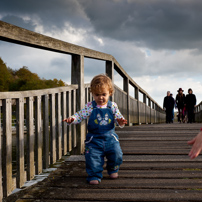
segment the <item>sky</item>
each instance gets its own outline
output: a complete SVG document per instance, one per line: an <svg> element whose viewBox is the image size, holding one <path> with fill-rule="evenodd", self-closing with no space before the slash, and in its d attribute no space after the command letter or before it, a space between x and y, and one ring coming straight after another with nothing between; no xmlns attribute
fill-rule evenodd
<svg viewBox="0 0 202 202"><path fill-rule="evenodd" d="M115 57L118 62L140 87L141 86L161 107L167 91L171 91L175 97L179 88L183 89L186 95L188 88L192 88L193 92L196 96L198 104L202 101L202 70L201 66L202 62L202 0L129 0L42 0L1 0L0 5L0 20L13 24L38 33L81 46L109 54ZM31 71L38 74L41 78L50 79L56 78L61 79L70 85L71 65L71 56L22 46L0 41L0 56L9 67L13 69L18 69L24 66L28 67ZM89 82L94 75L105 72L105 62L91 59L85 59L85 83ZM122 88L122 80L116 72L115 77L115 84ZM133 95L133 91L130 87L130 94Z"/></svg>

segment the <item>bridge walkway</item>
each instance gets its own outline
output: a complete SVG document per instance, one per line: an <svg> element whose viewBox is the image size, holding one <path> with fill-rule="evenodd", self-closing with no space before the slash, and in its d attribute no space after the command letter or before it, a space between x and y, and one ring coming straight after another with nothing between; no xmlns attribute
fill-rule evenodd
<svg viewBox="0 0 202 202"><path fill-rule="evenodd" d="M194 137L199 131L201 124L159 124L135 126L122 129L117 128L117 132L119 136L122 149L124 154L123 163L120 168L119 178L115 180L109 179L105 169L103 181L98 185L91 185L87 184L86 179L85 165L84 156L72 156L65 161L57 170L53 172L43 181L25 190L18 194L17 202L31 202L35 201L52 202L76 201L74 202L91 201L144 201L202 201L202 155L194 160L189 160L188 153L191 147L187 145L187 141Z"/></svg>

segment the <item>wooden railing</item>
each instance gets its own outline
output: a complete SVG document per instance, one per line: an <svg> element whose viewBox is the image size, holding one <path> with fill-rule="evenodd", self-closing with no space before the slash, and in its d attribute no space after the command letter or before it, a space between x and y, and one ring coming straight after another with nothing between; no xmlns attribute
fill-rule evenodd
<svg viewBox="0 0 202 202"><path fill-rule="evenodd" d="M202 121L202 102L200 102L195 108L195 121L201 123Z"/></svg>
<svg viewBox="0 0 202 202"><path fill-rule="evenodd" d="M165 122L165 113L161 107L127 74L113 56L65 42L49 37L0 21L0 40L9 42L61 53L72 55L71 74L71 86L31 91L15 92L0 92L0 119L4 119L0 130L0 202L1 202L3 197L7 197L16 187L20 188L26 180L31 180L35 175L40 173L46 168L68 153L82 154L84 151L84 143L86 132L86 121L78 125L68 126L62 122L62 119L69 116L84 107L85 103L92 100L92 96L89 92L89 84L84 84L84 57L106 61L106 72L114 83L114 70L123 77L123 91L115 85L115 93L111 99L117 103L121 112L128 121L128 125L151 123L160 123ZM16 141L12 142L12 114L16 115ZM129 96L129 86L134 87L134 96ZM140 92L143 96L143 103L139 98ZM12 148L16 148L16 154L12 153ZM26 119L26 131L24 127L24 119ZM3 182L1 181L3 175Z"/></svg>

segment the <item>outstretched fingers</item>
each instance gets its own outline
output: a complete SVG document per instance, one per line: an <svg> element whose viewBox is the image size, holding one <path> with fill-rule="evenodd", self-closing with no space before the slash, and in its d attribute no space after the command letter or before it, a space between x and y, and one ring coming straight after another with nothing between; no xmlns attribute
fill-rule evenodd
<svg viewBox="0 0 202 202"><path fill-rule="evenodd" d="M63 121L68 123L72 123L74 120L74 118L70 117L69 118L65 118Z"/></svg>
<svg viewBox="0 0 202 202"><path fill-rule="evenodd" d="M199 133L196 137L186 143L190 144L188 145L193 145L191 151L189 153L189 157L192 159L196 158L200 153L202 150L202 133Z"/></svg>

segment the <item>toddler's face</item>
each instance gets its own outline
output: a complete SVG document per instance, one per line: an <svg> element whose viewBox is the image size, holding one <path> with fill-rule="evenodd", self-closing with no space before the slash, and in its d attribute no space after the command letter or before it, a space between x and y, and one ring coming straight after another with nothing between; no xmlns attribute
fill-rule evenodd
<svg viewBox="0 0 202 202"><path fill-rule="evenodd" d="M108 86L103 86L103 88L96 92L97 91L93 92L92 93L93 97L95 101L97 104L98 105L103 105L107 103L109 98L110 94Z"/></svg>

